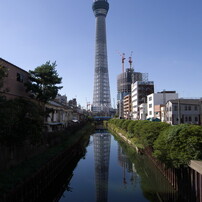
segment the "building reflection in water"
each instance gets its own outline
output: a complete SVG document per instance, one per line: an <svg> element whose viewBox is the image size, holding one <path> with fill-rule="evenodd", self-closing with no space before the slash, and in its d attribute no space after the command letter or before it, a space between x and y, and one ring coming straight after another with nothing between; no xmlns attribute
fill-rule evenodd
<svg viewBox="0 0 202 202"><path fill-rule="evenodd" d="M107 202L108 194L108 177L109 163L110 153L111 137L110 133L98 133L100 132L93 134L94 153L95 167L95 173L96 193L96 202Z"/></svg>
<svg viewBox="0 0 202 202"><path fill-rule="evenodd" d="M118 145L118 161L120 165L123 169L123 183L125 186L125 188L127 188L127 184L132 184L130 185L137 183L137 179L138 177L137 172L135 168L135 164L130 161L128 157L125 153L120 145ZM126 177L126 173L130 173L131 174L130 179L127 179Z"/></svg>

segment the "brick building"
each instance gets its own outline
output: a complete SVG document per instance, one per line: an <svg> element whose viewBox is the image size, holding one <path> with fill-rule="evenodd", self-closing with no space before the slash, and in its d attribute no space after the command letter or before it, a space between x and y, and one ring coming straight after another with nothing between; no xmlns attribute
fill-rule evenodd
<svg viewBox="0 0 202 202"><path fill-rule="evenodd" d="M30 96L29 95L26 91L26 88L24 84L28 81L29 75L29 73L13 64L1 58L0 59L0 66L4 68L6 68L5 69L7 73L6 77L5 77L3 82L3 86L0 90L1 93L7 97L5 98L13 98L22 97L26 98Z"/></svg>

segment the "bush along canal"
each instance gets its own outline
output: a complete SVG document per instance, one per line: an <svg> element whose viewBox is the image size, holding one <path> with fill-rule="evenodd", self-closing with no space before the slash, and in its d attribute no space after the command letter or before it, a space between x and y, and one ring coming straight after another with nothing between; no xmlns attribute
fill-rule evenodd
<svg viewBox="0 0 202 202"><path fill-rule="evenodd" d="M177 192L177 194L170 194L174 197L171 201L196 202L202 202L202 132L202 127L200 126L188 124L183 124L172 126L163 122L139 121L112 119L104 123L106 127L123 140L128 143L139 152L146 155L150 160L163 175Z"/></svg>

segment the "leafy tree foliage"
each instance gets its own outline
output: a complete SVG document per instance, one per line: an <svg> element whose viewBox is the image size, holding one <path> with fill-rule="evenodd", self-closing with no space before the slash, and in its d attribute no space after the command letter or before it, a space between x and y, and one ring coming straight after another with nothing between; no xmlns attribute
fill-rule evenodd
<svg viewBox="0 0 202 202"><path fill-rule="evenodd" d="M154 156L169 166L174 167L179 167L182 165L186 165L188 164L190 160L202 160L202 127L200 126L195 125L181 124L183 125L172 126L163 131L154 143Z"/></svg>
<svg viewBox="0 0 202 202"><path fill-rule="evenodd" d="M41 113L42 111L40 107L34 103L26 100L20 99L16 99L12 100L0 100L0 142L7 145L12 145L19 144L23 142L28 139L34 142L32 143L36 143L40 138L41 132L42 132L43 122L43 117Z"/></svg>
<svg viewBox="0 0 202 202"><path fill-rule="evenodd" d="M58 90L62 88L62 86L57 86L57 84L61 84L62 78L60 77L59 76L55 68L57 67L56 62L55 62L51 64L50 61L49 61L44 64L34 69L36 70L32 71L29 71L30 75L30 83L29 81L26 85L27 87L27 91L29 91L34 94L35 98L40 101L45 102L55 98L58 92Z"/></svg>
<svg viewBox="0 0 202 202"><path fill-rule="evenodd" d="M158 122L144 121L139 121L136 125L134 129L134 133L136 137L138 137L140 143L144 145L145 147L148 146L153 146L154 141L156 140L161 132L162 131L169 127L170 125L166 123L162 122Z"/></svg>
<svg viewBox="0 0 202 202"><path fill-rule="evenodd" d="M136 125L138 122L139 121L131 121L128 125L127 130L130 135L128 136L133 137L134 135L134 129Z"/></svg>
<svg viewBox="0 0 202 202"><path fill-rule="evenodd" d="M117 127L122 129L127 132L126 136L132 140L137 145L141 146L141 148L148 147L148 146L154 149L154 156L162 162L164 162L167 166L172 167L179 167L183 165L187 165L192 160L202 160L202 127L197 125L192 125L184 124L173 126L163 122L139 121L115 119L111 119L109 122Z"/></svg>
<svg viewBox="0 0 202 202"><path fill-rule="evenodd" d="M128 125L133 121L131 120L125 120L125 121L122 125L123 130L127 131L127 129Z"/></svg>

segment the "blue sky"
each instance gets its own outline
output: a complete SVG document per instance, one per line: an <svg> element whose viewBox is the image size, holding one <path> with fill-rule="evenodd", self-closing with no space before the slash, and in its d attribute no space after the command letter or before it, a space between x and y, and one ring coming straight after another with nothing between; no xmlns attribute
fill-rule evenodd
<svg viewBox="0 0 202 202"><path fill-rule="evenodd" d="M117 89L116 79L118 74L121 73L121 58L118 52L125 52L127 59L133 50L133 65L136 71L144 72L149 74L149 80L153 80L155 84L155 92L166 90L175 90L179 93L180 97L202 97L202 11L202 0L109 0L110 8L107 18L107 36L109 72L112 106L114 105L113 98L116 100ZM75 97L82 106L86 106L86 100L92 103L93 88L94 58L95 18L92 11L92 0L36 0L32 1L24 0L0 0L1 9L0 28L0 57L28 71L50 60L52 62L56 61L58 73L63 79L61 94L66 94L69 100ZM125 67L129 66L127 61Z"/></svg>

